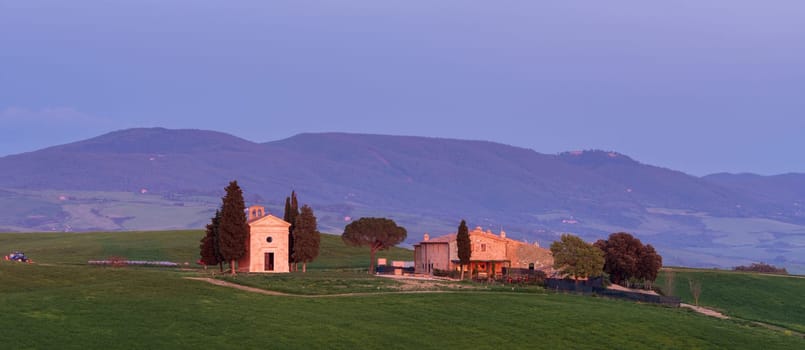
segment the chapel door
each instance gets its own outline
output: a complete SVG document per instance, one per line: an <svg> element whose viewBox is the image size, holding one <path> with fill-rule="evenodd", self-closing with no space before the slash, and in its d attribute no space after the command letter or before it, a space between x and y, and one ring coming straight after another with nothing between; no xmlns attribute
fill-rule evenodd
<svg viewBox="0 0 805 350"><path fill-rule="evenodd" d="M274 271L274 253L265 253L265 255L264 259L265 263L264 270L267 271Z"/></svg>

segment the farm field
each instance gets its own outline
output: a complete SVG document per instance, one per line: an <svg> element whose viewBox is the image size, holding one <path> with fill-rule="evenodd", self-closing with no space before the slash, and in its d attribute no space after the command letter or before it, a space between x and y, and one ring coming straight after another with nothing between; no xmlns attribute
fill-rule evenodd
<svg viewBox="0 0 805 350"><path fill-rule="evenodd" d="M552 293L533 289L518 294L501 287L478 290L452 290L429 294L401 294L389 293L342 297L335 296L307 298L262 295L184 278L210 276L199 269L125 268L82 266L82 261L115 254L137 259L194 260L201 232L161 232L99 233L50 237L43 234L0 235L0 247L16 246L40 262L33 265L0 261L0 342L20 348L62 349L169 348L316 348L353 349L357 348L422 349L466 348L480 349L521 348L622 348L671 349L718 348L741 349L789 349L805 347L805 339L739 321L714 319L685 310L597 298ZM236 282L268 288L275 282L284 285L279 290L294 294L332 294L336 291L393 291L399 283L365 274L368 252L336 245L338 237L327 237L330 250L322 250L322 263L310 267L308 274L295 273L278 276L239 275ZM402 249L389 252L404 258L411 252ZM317 290L301 293L309 285ZM324 281L341 281L327 286Z"/></svg>
<svg viewBox="0 0 805 350"><path fill-rule="evenodd" d="M684 302L692 304L694 301L689 289L688 280L695 280L701 282L702 288L700 299L700 305L722 311L729 316L751 321L758 321L800 332L805 334L805 277L801 276L770 275L742 272L678 268L673 268L675 281L674 295L681 297ZM655 285L662 286L669 270L663 269Z"/></svg>
<svg viewBox="0 0 805 350"><path fill-rule="evenodd" d="M197 230L181 230L177 231L102 232L90 233L0 233L0 252L3 256L12 250L22 250L36 262L45 263L74 264L85 264L89 260L98 260L113 256L119 256L131 260L161 260L181 263L188 262L190 267L198 267L195 263L199 258L198 246L205 232ZM369 268L369 248L351 247L345 246L339 235L322 234L320 251L328 253L322 255L314 262L308 265L308 269L337 268ZM393 248L387 251L380 251L377 256L395 260L413 260L413 251L400 248Z"/></svg>

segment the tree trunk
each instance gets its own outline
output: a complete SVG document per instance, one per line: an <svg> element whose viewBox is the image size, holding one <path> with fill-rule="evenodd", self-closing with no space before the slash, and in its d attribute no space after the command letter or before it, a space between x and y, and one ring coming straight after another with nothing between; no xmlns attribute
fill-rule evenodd
<svg viewBox="0 0 805 350"><path fill-rule="evenodd" d="M464 264L461 264L460 262L460 279L463 280L464 280Z"/></svg>
<svg viewBox="0 0 805 350"><path fill-rule="evenodd" d="M378 250L374 247L371 247L370 252L370 264L368 273L370 274L374 274L375 266L375 260L376 250Z"/></svg>
<svg viewBox="0 0 805 350"><path fill-rule="evenodd" d="M303 273L306 273L306 262L303 262Z"/></svg>
<svg viewBox="0 0 805 350"><path fill-rule="evenodd" d="M223 269L223 261L219 261L219 265L220 271L222 274L224 270Z"/></svg>
<svg viewBox="0 0 805 350"><path fill-rule="evenodd" d="M231 260L230 261L230 270L232 275L236 275L235 266L235 260L233 259Z"/></svg>

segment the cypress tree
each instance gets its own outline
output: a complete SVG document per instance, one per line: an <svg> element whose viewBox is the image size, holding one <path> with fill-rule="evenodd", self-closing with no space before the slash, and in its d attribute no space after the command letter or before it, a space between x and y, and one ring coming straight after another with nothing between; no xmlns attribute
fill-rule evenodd
<svg viewBox="0 0 805 350"><path fill-rule="evenodd" d="M205 236L201 239L200 250L200 261L204 266L205 270L208 265L217 265L219 261L216 258L214 250L214 238L211 227L211 224L207 224Z"/></svg>
<svg viewBox="0 0 805 350"><path fill-rule="evenodd" d="M295 244L295 262L301 262L303 265L303 272L306 272L306 264L313 261L319 255L320 238L320 234L317 229L317 220L311 207L304 205L301 210L295 221L295 228L293 233Z"/></svg>
<svg viewBox="0 0 805 350"><path fill-rule="evenodd" d="M223 260L220 254L219 235L220 210L216 210L215 216L211 219L211 223L206 226L205 236L202 238L200 247L201 249L201 261L204 265L206 270L206 266L215 265L220 265L221 271L223 270Z"/></svg>
<svg viewBox="0 0 805 350"><path fill-rule="evenodd" d="M296 228L295 223L296 219L299 215L298 201L296 196L295 191L292 191L291 197L289 218L291 225L289 229L289 242L293 241L293 245L289 250L289 263L291 263L294 271L298 271L298 264L299 260L295 257L296 253L296 243L294 240L294 235L293 233Z"/></svg>
<svg viewBox="0 0 805 350"><path fill-rule="evenodd" d="M291 206L290 197L286 197L284 211L283 220L291 224L289 227L288 242L288 255L289 269L293 268L292 267L293 261L294 247L293 226L294 222L291 219Z"/></svg>
<svg viewBox="0 0 805 350"><path fill-rule="evenodd" d="M219 232L220 252L223 259L229 262L231 273L235 274L235 266L236 260L240 259L246 252L246 244L249 234L249 227L246 220L245 205L241 188L238 186L237 181L233 181L226 187L226 194L223 198L222 202L221 216L219 226Z"/></svg>
<svg viewBox="0 0 805 350"><path fill-rule="evenodd" d="M293 233L295 228L295 221L299 214L298 203L295 191L292 191L291 197L286 197L284 220L292 225L289 228L289 235L288 258L289 266L292 271L296 269L298 260L295 259L295 238Z"/></svg>
<svg viewBox="0 0 805 350"><path fill-rule="evenodd" d="M291 222L287 221L291 219L289 218L291 205L290 204L290 197L286 197L285 203L283 220L290 223Z"/></svg>
<svg viewBox="0 0 805 350"><path fill-rule="evenodd" d="M464 279L464 266L470 263L471 253L471 243L467 226L465 220L462 220L459 225L456 238L457 242L457 246L458 256L460 261L461 279Z"/></svg>
<svg viewBox="0 0 805 350"><path fill-rule="evenodd" d="M213 226L213 237L214 237L213 241L214 253L218 262L220 271L223 272L223 267L224 259L221 253L220 242L220 232L221 210L218 208L212 222Z"/></svg>

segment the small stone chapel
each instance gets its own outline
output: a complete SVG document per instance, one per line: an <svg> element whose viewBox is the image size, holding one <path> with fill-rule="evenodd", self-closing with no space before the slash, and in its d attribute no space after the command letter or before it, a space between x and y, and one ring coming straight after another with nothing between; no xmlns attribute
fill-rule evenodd
<svg viewBox="0 0 805 350"><path fill-rule="evenodd" d="M248 208L247 221L250 231L246 246L246 254L238 262L238 272L268 273L289 273L289 228L291 224L266 212L264 206L254 205Z"/></svg>

